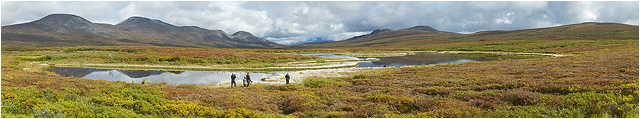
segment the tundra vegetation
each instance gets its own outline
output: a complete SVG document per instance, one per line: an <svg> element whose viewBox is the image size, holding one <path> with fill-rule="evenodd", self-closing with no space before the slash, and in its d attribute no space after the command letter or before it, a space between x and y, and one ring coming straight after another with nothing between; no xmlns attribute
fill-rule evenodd
<svg viewBox="0 0 640 119"><path fill-rule="evenodd" d="M383 68L369 72L360 72L347 77L327 78L314 77L306 79L301 83L285 85L275 85L257 84L247 88L219 88L201 85L172 85L161 82L153 82L143 84L84 79L76 77L64 77L42 70L50 66L40 64L46 62L50 64L63 63L119 63L173 65L217 65L232 64L239 65L256 63L269 64L298 61L326 62L325 60L312 57L289 55L277 53L318 52L386 52L389 48L378 51L351 49L316 49L300 50L266 49L218 49L158 47L74 47L19 48L3 48L2 61L2 117L82 117L86 118L109 117L289 117L577 117L638 117L638 39L628 40L591 40L589 45L572 44L564 45L547 45L559 43L551 42L529 43L525 45L513 45L521 42L497 43L489 47L479 46L472 43L453 46L444 46L431 49L448 50L470 49L480 51L491 51L495 48L500 49L510 48L516 51L545 53L550 52L570 55L563 57L543 57L527 59L515 59L447 65L405 67L401 68ZM390 50L418 50L418 49L396 49Z"/></svg>
<svg viewBox="0 0 640 119"><path fill-rule="evenodd" d="M14 57L19 60L26 61L34 61L61 66L83 66L87 64L109 64L117 66L122 64L121 68L134 65L157 66L205 67L212 68L255 68L278 67L284 67L291 66L290 62L298 62L322 60L327 59L322 57L291 55L292 51L280 50L271 50L270 53L265 53L260 50L238 49L199 48L162 47L148 46L86 46L84 47L11 47L2 49L5 57ZM329 50L305 50L301 52L325 52Z"/></svg>

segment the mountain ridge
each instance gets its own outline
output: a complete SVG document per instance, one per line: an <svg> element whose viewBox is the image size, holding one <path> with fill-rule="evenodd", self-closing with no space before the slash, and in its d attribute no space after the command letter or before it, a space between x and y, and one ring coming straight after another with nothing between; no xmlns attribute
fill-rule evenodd
<svg viewBox="0 0 640 119"><path fill-rule="evenodd" d="M437 30L428 26L416 26L399 30L381 29L377 29L370 33L365 35L357 36L344 40L332 42L320 42L306 43L279 47L277 48L292 49L334 48L377 47L375 48L390 47L435 47L438 45L452 44L464 42L479 44L485 44L489 42L524 40L582 40L605 39L638 39L638 26L615 23L583 22L585 23L572 24L553 27L526 29L507 31L503 30L487 31L482 31L470 34L461 34Z"/></svg>
<svg viewBox="0 0 640 119"><path fill-rule="evenodd" d="M245 31L239 31L240 35L229 35L220 30L212 30L206 29L196 26L177 26L155 19L137 16L133 16L115 25L107 24L94 23L76 15L70 14L50 14L38 20L26 23L4 26L2 28L3 43L3 47L30 46L82 46L86 45L101 46L135 45L142 46L150 45L157 46L192 47L219 48L271 48L283 45L257 37L250 33Z"/></svg>
<svg viewBox="0 0 640 119"><path fill-rule="evenodd" d="M109 30L106 30L100 26L79 16L74 15L70 14L50 14L40 19L30 22L26 23L29 24L39 25L47 28L45 29L48 30L52 30L58 32L72 32L72 30L80 30L88 32L95 34L99 32L106 32Z"/></svg>

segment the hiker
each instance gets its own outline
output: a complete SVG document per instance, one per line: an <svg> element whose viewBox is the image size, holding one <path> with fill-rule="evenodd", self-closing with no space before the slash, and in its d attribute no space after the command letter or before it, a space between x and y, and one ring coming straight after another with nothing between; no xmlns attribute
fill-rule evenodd
<svg viewBox="0 0 640 119"><path fill-rule="evenodd" d="M286 73L285 77L286 81L286 84L290 84L289 83L290 76L289 73Z"/></svg>
<svg viewBox="0 0 640 119"><path fill-rule="evenodd" d="M250 87L249 86L252 81L250 77L249 72L247 72L247 74L245 78L246 78L247 82L247 83L246 87Z"/></svg>
<svg viewBox="0 0 640 119"><path fill-rule="evenodd" d="M247 80L246 79L248 78L244 77L242 81L243 81L243 87L247 87Z"/></svg>
<svg viewBox="0 0 640 119"><path fill-rule="evenodd" d="M235 78L236 80L236 76L235 73L232 73L231 78L231 88L235 87L233 86L237 87L236 85Z"/></svg>

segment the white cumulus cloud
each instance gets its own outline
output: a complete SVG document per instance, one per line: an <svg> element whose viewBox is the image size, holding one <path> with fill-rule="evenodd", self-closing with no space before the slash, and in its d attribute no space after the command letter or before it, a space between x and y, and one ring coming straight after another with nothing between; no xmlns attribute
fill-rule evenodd
<svg viewBox="0 0 640 119"><path fill-rule="evenodd" d="M1 12L1 22L3 26L28 22L39 19L49 14L60 13L75 14L93 22L102 23L116 24L132 16L140 16L159 20L179 26L196 26L213 30L222 30L229 34L239 31L247 31L257 36L283 44L303 43L319 39L337 41L368 33L376 29L388 28L394 30L416 26L430 26L438 30L463 33L474 31L501 30L514 30L547 27L585 22L611 22L638 25L638 1L546 1L476 1L472 2L456 1L439 2L435 1L355 1L351 2L341 1L251 1L247 2L231 1L147 1L133 2L117 1L113 2L91 1L47 1L43 2L25 1L2 1Z"/></svg>

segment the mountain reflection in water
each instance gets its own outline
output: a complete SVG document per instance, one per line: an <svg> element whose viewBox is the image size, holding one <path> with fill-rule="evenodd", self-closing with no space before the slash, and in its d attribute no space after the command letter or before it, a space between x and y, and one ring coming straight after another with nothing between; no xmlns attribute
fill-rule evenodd
<svg viewBox="0 0 640 119"><path fill-rule="evenodd" d="M173 71L169 72L165 71L149 71L139 70L135 71L129 70L102 69L92 68L79 68L58 67L46 70L65 76L73 76L88 79L114 81L120 81L140 83L145 79L150 82L165 82L176 85L185 84L217 84L223 82L230 82L230 77L231 73L236 73L237 77L236 81L241 85L243 77L247 74L243 71L232 72L226 71ZM468 62L487 61L505 59L515 59L512 57L507 57L491 55L477 54L449 54L427 53L416 53L415 55L411 55L390 57L379 57L380 60L376 61L361 61L357 67L400 67L410 65L448 64L464 63ZM254 82L261 82L261 78L267 78L286 73L287 72L264 73L252 72L250 76ZM320 53L316 54L301 54L299 55L326 57L348 57L355 58L357 57L345 56L339 56L329 53ZM370 57L358 57L362 59Z"/></svg>
<svg viewBox="0 0 640 119"><path fill-rule="evenodd" d="M150 82L166 82L170 84L178 85L183 84L195 84L199 85L204 84L217 84L221 82L229 82L231 73L236 73L237 77L236 79L237 83L241 83L242 79L246 74L246 72L213 71L200 72L194 71L173 71L169 72L165 71L149 71L139 70L135 71L108 69L86 68L57 67L56 67L47 70L47 71L54 72L63 76L71 76L83 78L88 79L100 80L115 81L120 81L140 83L145 79ZM250 73L253 82L260 82L260 79L278 75L285 72L267 73L254 73Z"/></svg>

